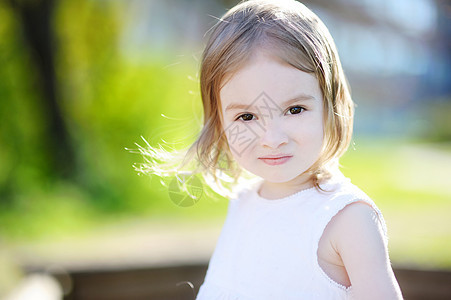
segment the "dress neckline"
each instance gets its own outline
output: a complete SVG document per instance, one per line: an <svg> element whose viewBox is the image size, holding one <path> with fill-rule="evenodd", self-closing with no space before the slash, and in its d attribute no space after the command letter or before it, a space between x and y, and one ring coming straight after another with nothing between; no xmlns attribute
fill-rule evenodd
<svg viewBox="0 0 451 300"><path fill-rule="evenodd" d="M313 192L319 192L318 188L314 186L309 188L302 189L292 194L287 196L274 199L268 199L263 197L259 195L258 191L259 191L262 184L263 184L264 180L260 178L260 179L256 181L251 185L250 190L253 198L263 203L279 203L288 201L294 199L298 199L295 201L302 201L302 199L309 199L309 197L305 197L305 195L309 195ZM348 180L341 172L337 172L339 173L334 174L331 178L326 180L318 186L326 191L331 188L338 183Z"/></svg>

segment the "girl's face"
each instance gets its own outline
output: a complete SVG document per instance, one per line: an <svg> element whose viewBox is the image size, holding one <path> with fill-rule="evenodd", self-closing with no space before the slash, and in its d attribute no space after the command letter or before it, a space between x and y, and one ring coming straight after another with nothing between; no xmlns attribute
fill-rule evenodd
<svg viewBox="0 0 451 300"><path fill-rule="evenodd" d="M303 187L312 186L308 179L310 175L305 173L318 159L321 151L323 139L323 96L317 80L313 75L299 70L264 52L256 52L252 57L250 61L245 65L228 80L220 91L223 126L231 152L238 164L250 172L264 179L265 183L269 184L275 187Z"/></svg>

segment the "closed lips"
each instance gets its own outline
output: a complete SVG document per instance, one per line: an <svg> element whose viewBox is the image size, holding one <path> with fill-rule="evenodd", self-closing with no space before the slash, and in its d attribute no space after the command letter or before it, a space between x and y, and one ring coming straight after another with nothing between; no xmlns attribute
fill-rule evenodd
<svg viewBox="0 0 451 300"><path fill-rule="evenodd" d="M289 157L293 157L290 155L279 155L275 156L270 156L260 157L260 159L277 159Z"/></svg>

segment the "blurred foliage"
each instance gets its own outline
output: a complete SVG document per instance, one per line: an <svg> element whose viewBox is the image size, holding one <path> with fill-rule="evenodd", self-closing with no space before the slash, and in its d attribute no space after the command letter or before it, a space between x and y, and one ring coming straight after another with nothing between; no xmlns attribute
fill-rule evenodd
<svg viewBox="0 0 451 300"><path fill-rule="evenodd" d="M444 98L434 101L434 104L427 108L426 113L426 125L420 135L425 140L436 142L451 142L451 120L450 116L451 112L451 98Z"/></svg>
<svg viewBox="0 0 451 300"><path fill-rule="evenodd" d="M200 105L195 92L198 88L196 77L197 62L187 60L173 64L173 56L160 53L150 53L143 63L130 62L120 53L119 40L124 21L121 14L125 2L86 1L66 0L58 2L54 23L57 39L57 73L61 91L64 118L68 124L78 160L77 173L74 181L64 181L57 177L46 167L45 144L41 143L43 136L42 128L45 121L39 108L39 100L32 82L33 62L23 45L19 21L9 6L0 3L0 86L0 121L0 234L5 236L24 237L54 233L89 225L98 217L132 213L147 214L155 208L161 209L160 202L167 202L167 194L157 182L150 182L149 178L138 178L132 167L133 163L142 162L142 158L127 151L124 147L135 148L134 142L141 142L140 134L155 146L163 136L170 141L193 139L200 123L199 119L193 122L193 114L199 113ZM186 118L174 123L160 117L162 113L168 116Z"/></svg>

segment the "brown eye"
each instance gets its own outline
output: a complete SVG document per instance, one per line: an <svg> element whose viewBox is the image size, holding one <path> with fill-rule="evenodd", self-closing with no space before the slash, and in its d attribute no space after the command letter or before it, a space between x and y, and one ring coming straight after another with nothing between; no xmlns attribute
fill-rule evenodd
<svg viewBox="0 0 451 300"><path fill-rule="evenodd" d="M244 121L248 121L252 120L254 116L251 114L244 114L240 116L236 119L239 120L237 119L242 119Z"/></svg>
<svg viewBox="0 0 451 300"><path fill-rule="evenodd" d="M293 107L289 108L290 115L291 114L298 114L305 110L303 107L297 106L295 107Z"/></svg>

